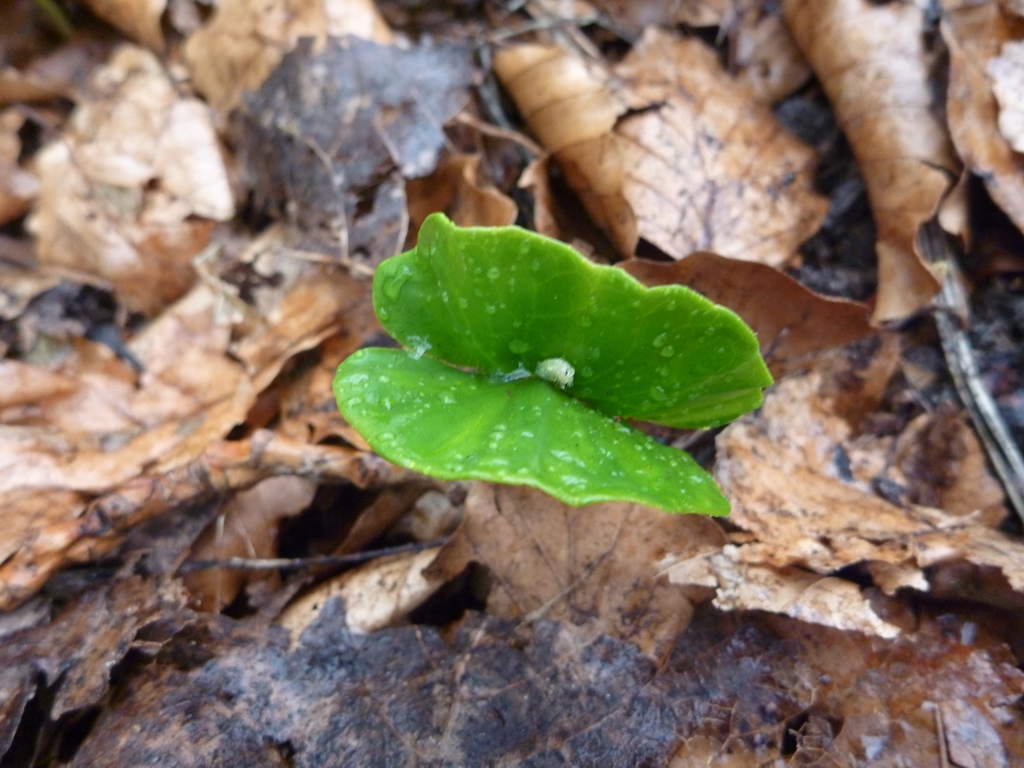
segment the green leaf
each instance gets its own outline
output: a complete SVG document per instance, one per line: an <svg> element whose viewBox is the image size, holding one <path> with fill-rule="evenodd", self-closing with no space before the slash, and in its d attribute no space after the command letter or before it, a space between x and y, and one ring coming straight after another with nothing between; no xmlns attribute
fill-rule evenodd
<svg viewBox="0 0 1024 768"><path fill-rule="evenodd" d="M381 263L374 280L374 306L384 327L406 347L451 364L471 368L494 378L533 374L545 360L565 361L574 374L564 391L608 414L627 416L679 427L695 428L720 425L762 404L762 389L773 381L759 353L756 337L737 315L682 286L663 286L649 289L620 269L592 264L568 246L516 227L459 228L437 213L421 226L417 248Z"/></svg>
<svg viewBox="0 0 1024 768"><path fill-rule="evenodd" d="M535 378L500 382L400 350L369 348L357 352L341 363L333 386L342 413L379 455L403 466L443 479L478 479L535 486L569 504L578 505L610 500L636 501L670 511L725 515L730 507L711 477L686 453L659 444L646 435L593 410L544 381Z"/></svg>

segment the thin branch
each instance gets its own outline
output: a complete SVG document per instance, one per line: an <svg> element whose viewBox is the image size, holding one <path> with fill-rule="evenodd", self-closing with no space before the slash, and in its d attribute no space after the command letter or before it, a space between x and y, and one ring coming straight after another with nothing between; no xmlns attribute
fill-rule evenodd
<svg viewBox="0 0 1024 768"><path fill-rule="evenodd" d="M185 562L179 569L180 575L202 570L221 569L256 571L279 570L299 570L323 567L345 567L360 564L383 557L424 551L447 543L448 537L428 542L420 542L345 555L318 556L299 558L252 558L232 557L214 560L198 560Z"/></svg>

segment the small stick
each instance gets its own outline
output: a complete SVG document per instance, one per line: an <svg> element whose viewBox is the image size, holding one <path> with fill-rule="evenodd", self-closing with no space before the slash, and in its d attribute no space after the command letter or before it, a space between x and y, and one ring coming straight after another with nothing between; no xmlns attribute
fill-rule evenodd
<svg viewBox="0 0 1024 768"><path fill-rule="evenodd" d="M396 555L424 551L447 543L448 537L430 542L420 542L345 555L316 556L300 558L254 558L232 557L214 560L198 560L185 562L179 569L180 575L202 570L225 569L255 571L278 570L300 570L321 567L341 567L361 564L379 558Z"/></svg>

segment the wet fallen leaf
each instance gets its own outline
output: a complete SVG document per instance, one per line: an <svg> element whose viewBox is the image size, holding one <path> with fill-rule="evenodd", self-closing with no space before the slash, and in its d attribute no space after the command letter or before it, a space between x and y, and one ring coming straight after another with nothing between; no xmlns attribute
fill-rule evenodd
<svg viewBox="0 0 1024 768"><path fill-rule="evenodd" d="M670 515L642 505L618 502L571 507L526 486L505 486L476 483L471 488L462 525L428 573L453 577L473 561L487 566L495 576L487 607L492 615L529 620L542 618L562 620L581 628L587 637L604 634L631 642L653 657L662 658L669 651L680 629L687 624L693 606L684 594L656 577L665 563L719 548L724 541L721 531L710 519L696 515Z"/></svg>
<svg viewBox="0 0 1024 768"><path fill-rule="evenodd" d="M184 293L195 277L189 260L207 243L213 221L231 218L234 206L222 158L206 107L195 99L181 98L157 58L143 49L126 46L117 51L107 65L97 70L92 80L94 96L80 102L65 137L45 148L38 156L40 195L30 226L37 239L39 262L73 269L108 280L128 307L151 315Z"/></svg>
<svg viewBox="0 0 1024 768"><path fill-rule="evenodd" d="M314 53L311 40L304 40L245 103L232 127L242 162L251 178L258 207L275 216L286 216L306 233L313 249L339 255L343 263L354 264L365 274L382 259L397 253L404 243L409 220L403 178L423 177L433 171L446 140L443 125L463 107L473 75L465 47L449 43L425 44L404 48L348 37L329 41L322 52ZM352 77L337 81L333 71L352 71Z"/></svg>
<svg viewBox="0 0 1024 768"><path fill-rule="evenodd" d="M999 130L999 107L988 65L997 58L1004 44L1020 36L1022 29L1021 19L1003 13L998 3L990 2L955 9L944 15L941 32L951 54L947 103L949 127L956 148L968 169L982 178L991 197L1007 214L1018 228L1024 228L1024 161Z"/></svg>
<svg viewBox="0 0 1024 768"><path fill-rule="evenodd" d="M289 51L293 50L303 37L315 38L318 48L322 46L326 37L352 35L385 44L393 42L393 35L370 0L274 0L266 3L254 4L245 0L224 0L217 4L215 13L208 23L187 40L183 50L184 59L190 68L194 85L223 119L239 103L243 92L257 90Z"/></svg>
<svg viewBox="0 0 1024 768"><path fill-rule="evenodd" d="M827 204L810 190L810 175L814 161L814 152L785 133L767 108L754 100L751 91L723 72L712 50L696 39L682 39L651 28L611 74L556 47L522 46L498 52L494 67L534 133L562 167L569 182L596 221L607 231L623 256L633 255L639 237L648 240L677 260L696 250L713 250L724 255L779 266L793 258L798 244L816 231Z"/></svg>
<svg viewBox="0 0 1024 768"><path fill-rule="evenodd" d="M430 627L407 627L357 635L348 630L341 601L331 597L291 650L287 632L227 620L201 621L167 645L142 679L134 679L101 715L71 764L79 767L148 761L235 765L274 764L284 758L299 768L331 762L385 765L419 761L481 766L505 762L583 765L587 763L758 766L784 759L855 766L892 755L916 765L937 764L941 748L933 708L941 707L948 745L970 755L986 744L992 759L1020 753L1022 728L1014 703L1024 690L1024 677L997 638L972 636L970 622L953 623L925 616L915 637L888 641L756 613L726 615L701 607L664 665L656 666L629 644L601 635L583 643L565 624L544 620L521 624L482 616L468 617L447 644Z"/></svg>
<svg viewBox="0 0 1024 768"><path fill-rule="evenodd" d="M929 79L930 62L924 46L924 14L916 5L899 3L875 4L862 0L830 0L812 3L805 0L784 0L782 7L787 24L830 99L838 121L851 144L866 185L877 227L878 291L873 321L899 320L926 305L939 290L939 282L923 260L916 243L919 227L933 216L959 170L946 130L933 110L933 93Z"/></svg>

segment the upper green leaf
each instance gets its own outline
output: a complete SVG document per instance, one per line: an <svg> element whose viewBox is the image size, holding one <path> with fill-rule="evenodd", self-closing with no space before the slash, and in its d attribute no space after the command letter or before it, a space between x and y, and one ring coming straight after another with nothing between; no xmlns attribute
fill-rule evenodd
<svg viewBox="0 0 1024 768"><path fill-rule="evenodd" d="M470 367L494 379L511 379L538 372L573 396L609 414L632 417L678 427L697 428L722 424L762 404L762 389L773 381L758 351L757 338L736 314L679 285L647 288L620 269L593 264L566 245L516 227L458 228L439 213L425 220L415 249L381 263L373 282L374 307L385 328L406 347L456 366Z"/></svg>

